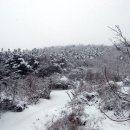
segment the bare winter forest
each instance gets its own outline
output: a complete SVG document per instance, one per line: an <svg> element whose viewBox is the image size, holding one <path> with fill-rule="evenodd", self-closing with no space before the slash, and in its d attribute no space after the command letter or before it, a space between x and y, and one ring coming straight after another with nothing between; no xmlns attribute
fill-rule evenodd
<svg viewBox="0 0 130 130"><path fill-rule="evenodd" d="M130 57L130 42L125 38L118 25L110 29L112 30L115 36L113 40L114 44L112 46L98 45L73 45L61 47L62 46L55 47L51 47L40 49L24 50L16 49L12 51L8 49L8 52L1 48L0 55L0 130L65 130L130 130Z"/></svg>

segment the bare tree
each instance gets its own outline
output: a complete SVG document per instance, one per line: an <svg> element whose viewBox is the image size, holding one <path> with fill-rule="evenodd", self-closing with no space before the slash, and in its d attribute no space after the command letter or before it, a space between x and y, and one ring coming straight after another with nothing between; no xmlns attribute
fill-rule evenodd
<svg viewBox="0 0 130 130"><path fill-rule="evenodd" d="M114 29L113 27L109 27L114 33L115 35L112 40L112 41L114 44L117 50L123 53L124 54L129 56L130 59L130 42L124 35L119 26L120 25L115 25Z"/></svg>
<svg viewBox="0 0 130 130"><path fill-rule="evenodd" d="M119 88L120 87L117 87L115 83L113 84L112 82L112 85L109 81L107 73L107 69L105 67L104 73L106 81L107 81L108 87L110 91L109 95L110 94L114 94L112 95L115 96L110 98L116 99L114 103L114 107L115 106L119 108L115 108L119 110L120 108L122 112L123 110L123 104L124 102L126 106L128 105L129 107L130 101L130 94L123 93ZM110 27L109 27L115 34L115 36L112 41L115 46L117 50L123 53L123 56L128 56L130 59L130 43L127 39L123 34L119 26L117 25L116 24L114 28ZM128 118L119 120L120 119L114 119L107 115L101 108L100 106L100 108L101 112L107 116L107 117L113 121L122 122L130 120L129 116ZM112 102L111 100L107 98L107 100L105 100L106 105L108 101L109 102L112 104L113 104L113 100ZM101 106L101 105L103 102L99 105ZM118 105L115 104L117 103Z"/></svg>

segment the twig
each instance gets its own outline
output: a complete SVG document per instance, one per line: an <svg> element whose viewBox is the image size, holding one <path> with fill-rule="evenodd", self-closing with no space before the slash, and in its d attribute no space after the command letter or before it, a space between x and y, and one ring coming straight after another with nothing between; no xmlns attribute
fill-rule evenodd
<svg viewBox="0 0 130 130"><path fill-rule="evenodd" d="M109 116L102 110L100 105L99 104L99 108L101 112L102 113L108 118L113 121L118 122L122 122L129 121L130 119L130 118L126 119L119 120L115 119L113 119Z"/></svg>
<svg viewBox="0 0 130 130"><path fill-rule="evenodd" d="M107 73L106 69L106 67L104 71L105 77L105 78L108 84L115 95L120 99L124 100L128 102L130 102L130 101L121 96L117 93L115 91L109 82L107 75L106 71Z"/></svg>

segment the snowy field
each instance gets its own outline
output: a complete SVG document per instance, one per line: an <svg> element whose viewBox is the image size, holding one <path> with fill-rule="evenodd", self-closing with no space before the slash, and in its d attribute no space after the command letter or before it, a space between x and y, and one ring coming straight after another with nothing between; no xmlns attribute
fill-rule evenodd
<svg viewBox="0 0 130 130"><path fill-rule="evenodd" d="M66 108L65 107L65 106L70 99L69 98L65 90L55 90L51 92L51 99L49 100L41 99L40 102L36 105L32 105L30 106L22 112L18 113L14 112L8 112L2 115L2 116L0 120L0 130L44 130L46 129L45 125L48 121L52 119L54 115L58 115L59 112ZM118 122L114 122L109 119L99 111L98 106L97 108L96 104L91 106L86 106L85 111L86 114L89 115L88 118L90 122L90 127L94 127L95 129L93 130L130 130L130 123L128 122L122 122L124 123Z"/></svg>
<svg viewBox="0 0 130 130"><path fill-rule="evenodd" d="M67 95L65 90L56 90L51 92L51 100L41 99L39 104L30 106L22 112L18 113L12 112L8 112L2 115L1 119L0 120L0 130L42 130L40 129L44 130L45 129L44 125L52 116L54 114L58 112L59 114L60 110L61 109L62 109L69 100L69 99L68 95Z"/></svg>

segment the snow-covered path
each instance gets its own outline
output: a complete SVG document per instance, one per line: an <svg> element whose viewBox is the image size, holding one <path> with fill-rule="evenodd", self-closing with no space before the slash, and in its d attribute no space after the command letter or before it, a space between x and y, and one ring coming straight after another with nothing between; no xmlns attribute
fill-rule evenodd
<svg viewBox="0 0 130 130"><path fill-rule="evenodd" d="M50 119L52 115L59 112L65 105L69 100L69 98L67 94L66 95L66 91L62 90L56 90L51 92L51 99L49 100L42 99L39 101L41 102L36 105L29 106L29 107L22 112L20 113L10 112L6 112L8 113L3 114L0 120L0 130L42 130L40 129L44 130L44 124Z"/></svg>

